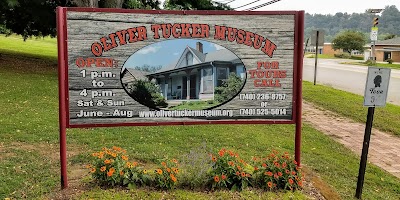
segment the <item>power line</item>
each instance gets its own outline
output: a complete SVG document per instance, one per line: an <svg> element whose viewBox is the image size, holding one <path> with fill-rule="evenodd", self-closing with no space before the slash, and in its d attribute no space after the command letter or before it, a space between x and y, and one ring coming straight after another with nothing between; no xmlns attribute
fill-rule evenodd
<svg viewBox="0 0 400 200"><path fill-rule="evenodd" d="M248 3L244 5L243 5L232 9L236 9L244 7L251 4L255 3L259 1L260 1L262 0L258 0L254 1L250 3Z"/></svg>
<svg viewBox="0 0 400 200"><path fill-rule="evenodd" d="M273 0L271 1L270 1L266 3L250 8L242 10L244 11L251 11L256 9L261 8L274 3L281 1L282 0Z"/></svg>

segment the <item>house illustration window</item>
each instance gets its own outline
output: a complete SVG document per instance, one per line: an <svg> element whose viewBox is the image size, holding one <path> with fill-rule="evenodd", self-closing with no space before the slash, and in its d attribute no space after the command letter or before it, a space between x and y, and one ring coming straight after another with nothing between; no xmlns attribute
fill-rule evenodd
<svg viewBox="0 0 400 200"><path fill-rule="evenodd" d="M203 71L203 84L202 82L203 88L203 93L212 93L213 91L213 85L212 68L210 67L208 68L204 68Z"/></svg>
<svg viewBox="0 0 400 200"><path fill-rule="evenodd" d="M228 79L228 68L217 68L217 86L221 86L222 85L224 80Z"/></svg>
<svg viewBox="0 0 400 200"><path fill-rule="evenodd" d="M193 65L193 56L191 52L188 52L186 55L186 64L187 66L192 65Z"/></svg>

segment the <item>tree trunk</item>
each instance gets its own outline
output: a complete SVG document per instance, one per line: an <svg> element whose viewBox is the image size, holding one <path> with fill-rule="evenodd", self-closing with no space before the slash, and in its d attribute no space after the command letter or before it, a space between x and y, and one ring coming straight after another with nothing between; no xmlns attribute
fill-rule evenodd
<svg viewBox="0 0 400 200"><path fill-rule="evenodd" d="M73 0L73 4L74 3L79 7L99 7L98 0Z"/></svg>

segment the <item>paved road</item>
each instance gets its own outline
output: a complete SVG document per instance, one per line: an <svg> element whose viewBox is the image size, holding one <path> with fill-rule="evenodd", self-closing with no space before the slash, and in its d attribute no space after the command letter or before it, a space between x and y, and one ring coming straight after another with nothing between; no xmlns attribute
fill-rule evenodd
<svg viewBox="0 0 400 200"><path fill-rule="evenodd" d="M367 73L367 67L363 66L352 65L348 65L340 64L340 62L348 61L349 60L333 59L318 59L317 80L317 84L328 85L338 89L358 94L363 96L365 88ZM395 70L391 69L391 79L389 85L389 90L387 102L397 105L400 105L400 70ZM315 60L311 58L304 58L304 62L303 79L307 81L313 82L314 78L314 66Z"/></svg>

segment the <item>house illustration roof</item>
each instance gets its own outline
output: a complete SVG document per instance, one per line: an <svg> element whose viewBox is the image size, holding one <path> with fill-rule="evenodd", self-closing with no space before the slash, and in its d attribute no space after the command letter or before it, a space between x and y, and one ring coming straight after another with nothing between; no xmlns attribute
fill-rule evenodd
<svg viewBox="0 0 400 200"><path fill-rule="evenodd" d="M234 64L241 63L241 60L233 53L229 50L225 49L222 49L207 53L203 53L198 50L191 47L187 46L182 53L179 59L176 60L172 62L158 71L154 72L154 74L158 74L164 72L173 70L186 68L194 65L179 67L178 65L181 58L185 56L184 53L188 51L192 53L194 58L198 60L199 62L198 64L194 64L196 65L213 62L219 61L226 62L230 62Z"/></svg>
<svg viewBox="0 0 400 200"><path fill-rule="evenodd" d="M400 45L400 37L396 37L391 39L379 41L376 42L376 45L398 45L396 46Z"/></svg>
<svg viewBox="0 0 400 200"><path fill-rule="evenodd" d="M147 76L148 72L143 71L132 68L125 68L124 71L126 71L130 73L135 79L140 80L146 79L146 74Z"/></svg>

